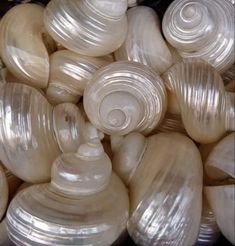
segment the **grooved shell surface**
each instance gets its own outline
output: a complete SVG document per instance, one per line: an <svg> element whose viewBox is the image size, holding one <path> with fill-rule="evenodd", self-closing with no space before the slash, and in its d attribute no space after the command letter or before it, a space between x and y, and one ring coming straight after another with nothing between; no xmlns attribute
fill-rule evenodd
<svg viewBox="0 0 235 246"><path fill-rule="evenodd" d="M195 245L199 231L202 206L202 164L200 154L194 143L187 137L177 133L161 133L148 138L147 146L141 161L132 178L129 184L130 193L131 215L128 224L128 231L130 235L138 245Z"/></svg>
<svg viewBox="0 0 235 246"><path fill-rule="evenodd" d="M230 94L225 91L224 85L221 77L217 71L211 66L203 61L199 61L196 59L191 59L175 65L168 70L164 75L164 80L170 92L174 94L180 107L182 119L187 133L196 141L202 143L211 143L216 141L222 137L228 130L234 130L235 126L235 107L232 99L234 95L233 93Z"/></svg>
<svg viewBox="0 0 235 246"><path fill-rule="evenodd" d="M16 196L10 205L7 215L7 223L10 239L17 245L22 245L22 243L33 246L36 245L45 245L49 246L56 245L67 245L86 246L84 245L108 246L112 244L121 234L125 229L128 216L129 203L126 189L119 178L113 173L110 183L106 189L93 195L87 196L70 197L59 194L50 184L45 184L33 186L24 190Z"/></svg>
<svg viewBox="0 0 235 246"><path fill-rule="evenodd" d="M92 56L102 56L110 53L120 47L124 40L127 32L127 21L125 13L127 6L127 0L116 1L118 0L107 1L93 0L95 1L81 0L80 1L74 0L53 0L47 5L44 16L44 22L48 31L54 39L68 49L83 55Z"/></svg>
<svg viewBox="0 0 235 246"><path fill-rule="evenodd" d="M127 10L128 26L128 33L125 41L121 47L115 52L115 58L118 60L126 60L138 62L151 67L157 72L161 74L167 70L172 64L172 57L170 52L162 36L160 26L160 22L157 15L154 10L148 7L142 6L138 6L138 7Z"/></svg>
<svg viewBox="0 0 235 246"><path fill-rule="evenodd" d="M23 5L18 5L8 11L1 21L0 28L0 53L3 60L9 70L23 82L32 86L40 88L44 88L47 86L49 75L49 58L47 49L43 41L48 41L48 45L53 43L51 39L45 31L43 21L43 7L35 4L21 4Z"/></svg>
<svg viewBox="0 0 235 246"><path fill-rule="evenodd" d="M50 179L51 164L60 152L54 136L52 120L52 107L43 96L40 92L33 88L26 85L13 83L7 83L1 88L0 93L0 156L5 166L15 175L25 181L30 182L42 182Z"/></svg>
<svg viewBox="0 0 235 246"><path fill-rule="evenodd" d="M97 58L84 56L80 55L68 50L61 50L51 55L50 60L50 74L49 85L47 91L47 96L51 101L56 103L67 102L72 102L77 103L80 98L83 94L85 87L88 82L92 77L96 70L103 66L108 64L108 60L104 58Z"/></svg>
<svg viewBox="0 0 235 246"><path fill-rule="evenodd" d="M164 16L162 25L164 34L168 42L173 46L177 48L181 56L185 58L201 58L209 63L219 71L222 72L229 68L234 62L234 6L227 0L200 0L196 1L188 0L175 0L168 8Z"/></svg>
<svg viewBox="0 0 235 246"><path fill-rule="evenodd" d="M146 133L150 132L160 123L164 116L167 104L166 93L165 87L160 77L152 70L141 64L133 62L116 62L103 68L96 72L92 79L87 86L84 93L84 104L85 110L91 123L103 132L107 134L125 135L130 132L134 131Z"/></svg>

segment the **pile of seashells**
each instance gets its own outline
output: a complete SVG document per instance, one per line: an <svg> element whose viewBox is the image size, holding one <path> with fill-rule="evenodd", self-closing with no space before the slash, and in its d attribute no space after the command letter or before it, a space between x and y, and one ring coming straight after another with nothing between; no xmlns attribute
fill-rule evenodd
<svg viewBox="0 0 235 246"><path fill-rule="evenodd" d="M145 6L127 7L136 5L136 1L118 0L51 0L46 7L31 3L16 5L4 15L0 23L0 55L3 62L0 68L0 159L3 163L0 167L0 245L39 246L80 245L95 246L124 245L127 233L136 244L144 246L165 245L189 246L196 245L214 245L221 233L235 245L235 126L234 3L228 0L174 0L165 13L162 24L154 10Z"/></svg>

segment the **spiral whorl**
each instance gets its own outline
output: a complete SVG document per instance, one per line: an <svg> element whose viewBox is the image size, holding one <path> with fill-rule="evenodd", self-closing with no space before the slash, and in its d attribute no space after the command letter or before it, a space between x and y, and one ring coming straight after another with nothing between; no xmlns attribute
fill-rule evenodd
<svg viewBox="0 0 235 246"><path fill-rule="evenodd" d="M224 87L222 79L218 72L210 65L202 61L195 59L193 59L174 65L164 76L165 81L170 91L176 95L181 111L182 119L186 130L193 139L201 143L210 143L217 140L228 130L234 130L234 106L228 93L226 93Z"/></svg>
<svg viewBox="0 0 235 246"><path fill-rule="evenodd" d="M213 1L207 0L199 0L195 1L189 0L175 0L169 7L164 16L163 23L163 31L166 38L171 45L178 49L181 56L185 58L190 58L194 57L201 58L208 62L222 73L233 64L234 60L234 6L227 0L217 0Z"/></svg>
<svg viewBox="0 0 235 246"><path fill-rule="evenodd" d="M145 66L134 62L116 62L103 68L98 71L85 89L84 98L84 104L85 110L92 124L105 133L109 134L124 135L130 132L135 131L146 133L151 132L163 118L166 108L166 94L164 85L160 77L156 73Z"/></svg>

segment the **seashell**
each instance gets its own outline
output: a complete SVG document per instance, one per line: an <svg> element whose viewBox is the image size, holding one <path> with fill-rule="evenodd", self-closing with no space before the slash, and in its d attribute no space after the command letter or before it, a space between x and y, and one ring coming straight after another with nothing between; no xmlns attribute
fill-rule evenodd
<svg viewBox="0 0 235 246"><path fill-rule="evenodd" d="M230 67L234 62L234 7L228 0L214 0L213 2L209 0L200 0L196 1L188 0L175 0L168 8L164 16L162 26L164 34L167 40L173 47L177 48L181 56L185 58L200 58L211 64L214 67L221 73Z"/></svg>
<svg viewBox="0 0 235 246"><path fill-rule="evenodd" d="M205 196L203 196L203 207L202 212L200 229L196 245L199 246L210 246L216 245L216 243L218 240L220 236L220 231L217 225L215 217L213 212Z"/></svg>
<svg viewBox="0 0 235 246"><path fill-rule="evenodd" d="M0 246L14 246L13 244L10 240L8 236L5 222L5 218L1 223L0 221Z"/></svg>
<svg viewBox="0 0 235 246"><path fill-rule="evenodd" d="M129 203L127 191L125 187L121 181L112 171L111 161L105 153L101 144L97 139L98 135L90 142L80 146L78 150L75 154L64 154L58 157L55 161L52 168L52 180L50 184L45 184L35 185L25 189L16 196L9 207L7 215L7 227L10 239L17 245L21 242L30 245L37 245L35 244L47 245L111 245L122 233L125 229L128 217Z"/></svg>
<svg viewBox="0 0 235 246"><path fill-rule="evenodd" d="M132 7L136 6L138 1L136 0L129 0L127 1L128 3L128 7Z"/></svg>
<svg viewBox="0 0 235 246"><path fill-rule="evenodd" d="M26 85L13 83L8 83L0 89L0 116L1 120L0 125L0 156L5 166L14 174L18 177L27 182L35 183L44 182L50 179L51 167L52 163L60 153L59 146L62 152L71 152L80 144L83 139L91 138L95 128L86 125L79 111L78 107L72 104L65 104L57 105L54 109L47 101L40 92L33 88ZM82 129L84 124L86 128Z"/></svg>
<svg viewBox="0 0 235 246"><path fill-rule="evenodd" d="M163 76L166 84L171 93L175 95L181 111L182 120L186 130L190 137L196 141L203 144L214 142L221 138L227 131L235 129L235 108L233 102L233 94L226 92L223 83L222 79L215 69L205 62L193 59L175 65L168 70Z"/></svg>
<svg viewBox="0 0 235 246"><path fill-rule="evenodd" d="M80 98L83 94L85 87L88 82L92 77L96 70L103 66L108 64L108 61L103 58L98 58L88 57L80 55L68 50L62 50L55 53L51 55L50 60L50 74L49 85L47 89L47 96L49 100L55 103L70 102L77 103Z"/></svg>
<svg viewBox="0 0 235 246"><path fill-rule="evenodd" d="M212 150L209 155L206 161L205 165L205 169L208 176L215 181L215 186L208 186L205 188L207 197L215 215L217 223L221 231L226 238L233 244L235 244L235 220L234 222L235 214L234 208L235 206L235 192L234 194L235 186L235 145L234 141L235 133L231 133L220 141L217 144Z"/></svg>
<svg viewBox="0 0 235 246"><path fill-rule="evenodd" d="M5 212L7 206L8 200L8 187L7 180L5 174L5 173L1 165L0 163L0 222Z"/></svg>
<svg viewBox="0 0 235 246"><path fill-rule="evenodd" d="M1 40L0 41L0 53L3 60L7 67L12 73L14 75L25 83L38 88L44 88L47 86L49 75L49 57L47 48L52 51L55 47L54 43L45 31L43 21L43 14L44 8L35 4L21 4L23 5L18 5L9 10L1 20L0 31Z"/></svg>
<svg viewBox="0 0 235 246"><path fill-rule="evenodd" d="M160 123L164 116L167 104L166 99L166 93L164 85L161 79L154 71L143 65L138 63L125 61L127 62L116 62L98 70L90 81L85 89L84 96L84 107L89 119L94 126L103 132L110 135L124 135L134 131L141 132L145 134L149 133Z"/></svg>
<svg viewBox="0 0 235 246"><path fill-rule="evenodd" d="M127 12L128 24L128 33L125 41L119 49L115 53L115 58L118 60L126 60L138 62L151 67L157 72L161 74L167 70L172 64L172 57L170 52L162 36L160 26L160 22L156 13L153 9L143 6L137 6L139 7L129 9Z"/></svg>
<svg viewBox="0 0 235 246"><path fill-rule="evenodd" d="M139 133L133 133L132 137L126 136L119 151L116 154L116 164L114 160L114 170L118 165L125 166L124 161L128 160L126 166L132 166L132 170L128 185L129 189L131 210L131 215L127 225L128 232L137 245L192 245L196 242L200 226L200 219L202 207L202 165L199 151L193 142L185 136L177 133L161 133L145 139Z"/></svg>
<svg viewBox="0 0 235 246"><path fill-rule="evenodd" d="M59 0L53 0L47 5L44 16L44 22L48 31L57 42L68 49L80 54L90 56L102 56L111 53L121 46L125 39L127 31L127 21L125 13L127 8L127 0L114 0L110 1L90 0L80 0L82 1L72 0L67 1Z"/></svg>

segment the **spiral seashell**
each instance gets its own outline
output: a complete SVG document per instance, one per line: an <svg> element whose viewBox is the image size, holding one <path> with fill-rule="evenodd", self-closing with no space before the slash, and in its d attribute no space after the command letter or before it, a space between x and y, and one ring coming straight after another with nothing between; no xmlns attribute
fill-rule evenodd
<svg viewBox="0 0 235 246"><path fill-rule="evenodd" d="M202 212L200 229L197 241L196 246L214 246L218 240L221 234L219 229L217 225L215 216L205 196L203 196L203 207Z"/></svg>
<svg viewBox="0 0 235 246"><path fill-rule="evenodd" d="M157 72L161 74L167 70L172 64L172 57L170 52L162 36L160 27L160 23L157 15L154 10L148 7L142 6L138 6L138 7L127 10L128 26L128 33L125 41L119 49L115 53L115 58L118 60L126 60L138 62L151 67Z"/></svg>
<svg viewBox="0 0 235 246"><path fill-rule="evenodd" d="M202 143L209 143L214 142L221 138L227 131L235 129L235 108L233 102L234 93L227 93L225 90L222 79L215 69L208 64L202 61L198 61L197 59L192 59L175 65L164 74L164 80L169 90L176 96L181 112L182 120L186 130L190 137L196 141Z"/></svg>
<svg viewBox="0 0 235 246"><path fill-rule="evenodd" d="M128 184L130 196L131 211L131 215L127 225L128 232L137 245L195 245L199 231L202 206L202 165L199 151L193 142L185 136L177 133L161 133L145 139L146 143L136 135L137 145L131 145L129 141L122 142L118 157L114 167L118 165L125 165L121 161L128 160L127 166L132 166L132 173ZM133 142L134 136L128 138Z"/></svg>
<svg viewBox="0 0 235 246"><path fill-rule="evenodd" d="M79 1L75 0L70 0L66 1L60 0L53 0L47 5L44 16L44 22L48 31L54 39L68 49L80 54L90 56L102 56L111 53L121 46L125 38L127 31L127 21L125 13L127 8L127 0L114 0L110 1L90 0L83 0Z"/></svg>
<svg viewBox="0 0 235 246"><path fill-rule="evenodd" d="M22 4L14 7L5 14L1 21L0 30L0 53L3 60L7 67L14 75L25 83L38 88L44 88L47 86L49 75L49 58L47 48L53 50L55 47L54 43L45 31L43 21L43 7L35 4Z"/></svg>
<svg viewBox="0 0 235 246"><path fill-rule="evenodd" d="M235 142L234 144L235 133L231 133L220 141L217 144L212 150L209 155L206 161L205 165L205 169L208 176L215 181L215 185L209 186L206 187L206 195L215 215L217 223L221 231L226 238L233 244L235 244L235 220L234 222L235 214L234 208L235 204L235 192L234 194L235 186Z"/></svg>
<svg viewBox="0 0 235 246"><path fill-rule="evenodd" d="M234 6L227 0L216 0L212 1L208 0L199 0L195 1L189 0L175 0L168 8L164 16L162 27L163 27L163 32L167 40L173 47L177 48L181 56L185 58L200 58L209 63L219 71L222 72L229 68L234 62Z"/></svg>
<svg viewBox="0 0 235 246"><path fill-rule="evenodd" d="M50 60L50 75L49 84L47 90L47 96L49 100L55 103L70 102L77 103L80 98L83 94L85 87L88 82L92 77L96 70L103 66L108 64L108 61L104 58L96 58L79 55L71 51L67 50L61 50L51 55Z"/></svg>
<svg viewBox="0 0 235 246"><path fill-rule="evenodd" d="M89 119L94 126L106 134L124 135L134 131L141 132L146 134L150 132L160 123L164 116L167 104L166 99L166 93L164 85L160 77L152 70L141 64L133 62L116 62L98 70L93 77L85 89L84 96L84 107Z"/></svg>
<svg viewBox="0 0 235 246"><path fill-rule="evenodd" d="M7 180L5 174L5 173L1 165L0 163L0 222L5 212L7 206L8 200L8 187Z"/></svg>
<svg viewBox="0 0 235 246"><path fill-rule="evenodd" d="M117 176L112 172L111 161L104 152L103 148L98 139L98 134L94 140L80 146L76 154L64 154L57 158L52 167L52 180L50 184L35 185L25 189L17 195L11 203L7 215L7 227L10 239L16 244L20 242L31 245L41 244L50 246L55 245L111 245L121 234L125 229L128 217L129 203L127 191L125 187Z"/></svg>

